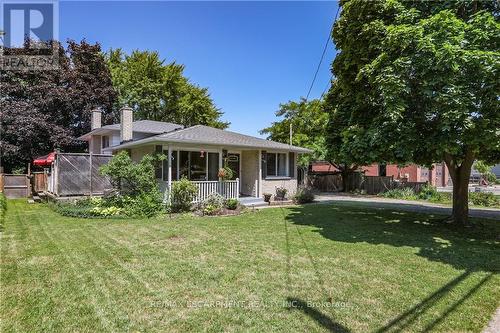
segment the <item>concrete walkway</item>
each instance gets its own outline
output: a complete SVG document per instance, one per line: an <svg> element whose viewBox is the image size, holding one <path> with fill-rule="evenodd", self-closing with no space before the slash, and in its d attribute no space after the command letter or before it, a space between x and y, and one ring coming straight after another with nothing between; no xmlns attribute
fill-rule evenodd
<svg viewBox="0 0 500 333"><path fill-rule="evenodd" d="M487 327L483 330L483 333L496 333L500 332L500 306L496 311L492 319L489 323Z"/></svg>
<svg viewBox="0 0 500 333"><path fill-rule="evenodd" d="M315 201L324 203L335 202L357 203L366 206L378 208L384 208L401 210L422 213L432 213L446 215L451 215L451 207L427 202L392 199L366 195L360 196L356 196L339 193L323 193L318 195L317 194ZM473 217L493 219L500 221L500 209L486 208L469 208L469 215Z"/></svg>

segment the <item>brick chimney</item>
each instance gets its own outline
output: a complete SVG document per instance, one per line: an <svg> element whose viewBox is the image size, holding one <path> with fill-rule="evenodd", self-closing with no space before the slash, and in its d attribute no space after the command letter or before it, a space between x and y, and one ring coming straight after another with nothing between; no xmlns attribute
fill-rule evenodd
<svg viewBox="0 0 500 333"><path fill-rule="evenodd" d="M129 141L133 139L133 131L132 127L133 119L133 112L132 108L128 107L123 107L120 111L121 120L120 125L120 136L121 142L124 142Z"/></svg>
<svg viewBox="0 0 500 333"><path fill-rule="evenodd" d="M98 129L96 128L101 128L102 124L102 113L100 109L93 109L91 112L91 130Z"/></svg>

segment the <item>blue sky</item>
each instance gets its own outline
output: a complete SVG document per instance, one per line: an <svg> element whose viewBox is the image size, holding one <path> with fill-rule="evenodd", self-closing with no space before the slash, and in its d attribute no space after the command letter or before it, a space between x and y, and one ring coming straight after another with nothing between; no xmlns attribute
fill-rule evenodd
<svg viewBox="0 0 500 333"><path fill-rule="evenodd" d="M158 51L167 62L175 61L185 65L185 74L193 82L208 88L215 103L224 113L223 119L232 122L229 129L251 135L258 135L258 131L277 119L274 114L280 104L289 100L296 100L306 95L316 69L338 5L337 1L297 2L164 2L156 1L142 2L116 1L112 2L90 1L60 1L60 40L72 39L79 40L84 38L92 42L98 41L105 50L122 47L126 52L136 49ZM335 53L331 41L310 98L319 97L327 85L330 77L329 67Z"/></svg>

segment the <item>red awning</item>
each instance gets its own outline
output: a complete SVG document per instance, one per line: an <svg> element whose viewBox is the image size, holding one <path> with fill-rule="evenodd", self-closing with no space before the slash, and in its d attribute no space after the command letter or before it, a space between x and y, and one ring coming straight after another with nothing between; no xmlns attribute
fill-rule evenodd
<svg viewBox="0 0 500 333"><path fill-rule="evenodd" d="M47 155L36 158L33 162L33 165L38 166L49 166L54 162L55 158L55 152L52 152Z"/></svg>

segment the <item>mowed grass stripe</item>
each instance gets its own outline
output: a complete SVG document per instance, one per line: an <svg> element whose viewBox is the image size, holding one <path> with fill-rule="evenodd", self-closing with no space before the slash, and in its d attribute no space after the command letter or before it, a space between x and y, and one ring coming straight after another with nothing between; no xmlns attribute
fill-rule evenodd
<svg viewBox="0 0 500 333"><path fill-rule="evenodd" d="M114 331L118 328L116 325L116 320L109 318L113 312L111 309L115 308L110 297L109 292L99 275L99 272L92 268L89 272L89 267L84 266L85 251L76 251L66 243L67 239L64 235L65 233L64 228L56 225L56 228L51 228L50 224L46 224L38 220L39 225L42 226L43 233L55 244L63 255L73 277L74 281L78 281L79 287L75 292L87 299L86 304L90 304L94 310L97 321L100 325L96 327L86 327L86 330L98 329L99 330ZM78 235L79 231L73 230Z"/></svg>

